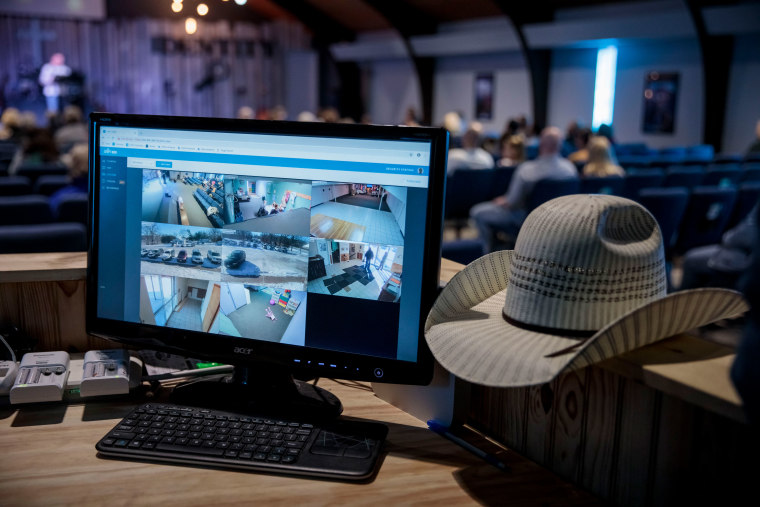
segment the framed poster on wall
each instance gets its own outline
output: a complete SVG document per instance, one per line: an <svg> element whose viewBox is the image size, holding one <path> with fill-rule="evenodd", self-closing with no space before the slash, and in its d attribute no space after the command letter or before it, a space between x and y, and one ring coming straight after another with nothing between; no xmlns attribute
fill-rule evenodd
<svg viewBox="0 0 760 507"><path fill-rule="evenodd" d="M679 84L679 73L672 72L668 73L650 72L645 77L642 129L643 133L659 133L672 134L675 129L676 108Z"/></svg>
<svg viewBox="0 0 760 507"><path fill-rule="evenodd" d="M481 73L476 75L475 82L475 112L474 116L476 120L491 120L493 113L493 94L494 78L493 73Z"/></svg>

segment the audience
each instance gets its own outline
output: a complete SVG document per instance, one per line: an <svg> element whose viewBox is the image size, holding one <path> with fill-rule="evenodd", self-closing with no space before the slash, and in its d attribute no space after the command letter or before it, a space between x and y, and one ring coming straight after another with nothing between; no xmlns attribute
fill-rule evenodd
<svg viewBox="0 0 760 507"><path fill-rule="evenodd" d="M568 179L577 178L577 171L573 164L559 155L561 140L561 131L555 127L547 127L541 133L539 144L539 156L536 160L523 162L519 165L512 178L506 194L490 201L478 204L473 207L470 214L477 228L486 253L493 251L493 240L495 232L504 232L513 241L527 214L526 207L528 199L536 183L545 179Z"/></svg>
<svg viewBox="0 0 760 507"><path fill-rule="evenodd" d="M704 287L715 287L736 288L741 275L752 263L756 243L758 239L757 218L760 203L755 205L753 209L744 220L735 227L725 232L722 237L720 244L698 247L687 251L683 258L683 267L682 281L679 289L683 290Z"/></svg>
<svg viewBox="0 0 760 507"><path fill-rule="evenodd" d="M24 132L21 147L12 161L8 169L9 174L14 175L20 166L30 164L52 163L59 161L59 153L49 129L28 126L28 119L24 119L24 113L22 113L22 129Z"/></svg>
<svg viewBox="0 0 760 507"><path fill-rule="evenodd" d="M462 148L453 148L449 150L447 170L447 174L451 174L459 169L488 169L493 168L495 164L493 156L488 152L480 147L480 134L475 128L469 128L462 137Z"/></svg>
<svg viewBox="0 0 760 507"><path fill-rule="evenodd" d="M588 145L591 135L591 130L587 128L584 127L575 129L573 141L575 150L566 157L572 162L577 163L583 163L587 162L589 156Z"/></svg>
<svg viewBox="0 0 760 507"><path fill-rule="evenodd" d="M88 158L89 152L87 143L81 143L73 146L69 152L61 158L68 168L69 172L70 183L66 186L59 189L49 198L49 205L54 216L56 216L58 208L63 196L72 194L88 192Z"/></svg>
<svg viewBox="0 0 760 507"><path fill-rule="evenodd" d="M87 125L82 120L82 112L80 108L74 105L69 105L64 108L63 117L63 125L54 133L54 138L57 149L62 153L67 153L75 144L82 143L87 143L89 138Z"/></svg>
<svg viewBox="0 0 760 507"><path fill-rule="evenodd" d="M587 158L587 162L583 168L582 175L585 177L603 177L616 176L621 177L625 175L625 171L611 160L610 149L610 143L605 137L595 136L589 141L587 150L588 154Z"/></svg>
<svg viewBox="0 0 760 507"><path fill-rule="evenodd" d="M19 110L13 107L5 109L0 117L0 141L4 141L19 142L22 136L21 127L21 114Z"/></svg>
<svg viewBox="0 0 760 507"><path fill-rule="evenodd" d="M525 138L520 134L515 134L503 140L501 147L501 157L498 162L498 166L503 167L509 167L518 165L525 161Z"/></svg>

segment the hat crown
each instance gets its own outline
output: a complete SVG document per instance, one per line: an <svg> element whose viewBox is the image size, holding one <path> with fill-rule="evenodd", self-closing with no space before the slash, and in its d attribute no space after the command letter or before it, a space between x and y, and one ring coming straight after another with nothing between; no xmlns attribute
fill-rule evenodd
<svg viewBox="0 0 760 507"><path fill-rule="evenodd" d="M536 208L526 219L518 236L510 269L504 314L518 323L563 331L596 331L618 317L642 305L666 295L666 278L663 241L657 221L642 205L630 200L608 195L571 195L552 200Z"/></svg>

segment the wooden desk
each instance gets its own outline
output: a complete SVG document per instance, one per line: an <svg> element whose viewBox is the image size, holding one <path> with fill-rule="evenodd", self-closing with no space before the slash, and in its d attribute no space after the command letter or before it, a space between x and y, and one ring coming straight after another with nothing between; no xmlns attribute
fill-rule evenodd
<svg viewBox="0 0 760 507"><path fill-rule="evenodd" d="M685 500L727 500L718 493L739 491L734 487L746 476L750 437L739 398L728 379L733 350L684 334L563 377L545 386L515 389L496 389L472 386L468 422L499 442L601 497L622 505L681 503ZM19 504L27 493L34 503L102 503L103 491L132 501L136 491L143 492L135 501L146 504L172 500L172 494L192 503L230 503L248 498L316 503L406 503L417 501L448 504L521 502L580 503L596 501L514 452L501 453L515 474L502 474L427 430L420 421L386 404L368 392L327 383L345 401L347 415L383 420L391 425L388 454L376 480L368 485L339 484L299 479L101 460L95 457L94 444L115 423L115 405L73 406L63 411L54 409L7 411L0 424L0 495L10 492ZM49 350L105 348L112 344L84 335L84 254L40 254L36 255L0 255L0 321L13 321ZM440 279L446 281L461 269L461 265L444 260ZM95 475L104 486L93 487L90 482ZM204 480L209 492L198 486Z"/></svg>
<svg viewBox="0 0 760 507"><path fill-rule="evenodd" d="M345 416L383 421L390 430L380 470L372 482L361 484L185 466L118 460L99 457L94 446L137 402L89 402L85 404L17 407L0 406L0 505L146 505L268 505L277 504L300 505L395 505L417 503L446 505L499 504L507 499L518 504L600 505L599 501L514 452L502 452L500 456L510 469L503 472L427 429L422 422L374 396L367 384L345 383L324 380L319 383L340 397L346 407Z"/></svg>

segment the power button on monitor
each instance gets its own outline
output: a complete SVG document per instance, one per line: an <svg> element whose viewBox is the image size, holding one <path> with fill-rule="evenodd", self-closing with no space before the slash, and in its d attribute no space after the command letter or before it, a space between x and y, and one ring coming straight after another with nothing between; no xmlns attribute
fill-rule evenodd
<svg viewBox="0 0 760 507"><path fill-rule="evenodd" d="M384 372L382 368L376 368L375 367L374 372L375 377L380 378L382 378L384 374Z"/></svg>

